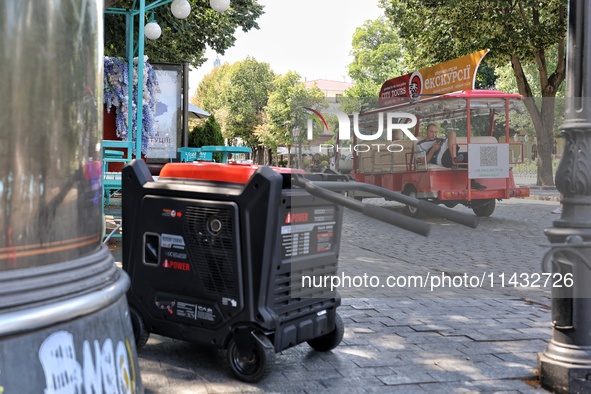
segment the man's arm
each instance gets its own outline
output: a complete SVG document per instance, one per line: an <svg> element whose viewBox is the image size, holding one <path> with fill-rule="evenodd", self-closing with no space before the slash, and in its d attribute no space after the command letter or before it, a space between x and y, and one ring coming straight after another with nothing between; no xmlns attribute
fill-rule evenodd
<svg viewBox="0 0 591 394"><path fill-rule="evenodd" d="M421 141L417 146L422 150L426 152L426 163L430 163L432 159L437 153L440 149L442 143L441 143L438 138L430 147L424 146L427 141Z"/></svg>

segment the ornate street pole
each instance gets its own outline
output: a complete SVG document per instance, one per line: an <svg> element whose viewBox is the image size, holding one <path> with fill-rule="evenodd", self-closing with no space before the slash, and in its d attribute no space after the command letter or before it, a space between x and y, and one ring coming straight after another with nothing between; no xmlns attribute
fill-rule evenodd
<svg viewBox="0 0 591 394"><path fill-rule="evenodd" d="M591 393L591 58L591 30L588 24L591 20L591 3L585 0L571 0L569 4L567 70L566 116L561 128L566 141L564 153L556 174L556 186L562 194L563 213L560 218L553 222L554 226L545 232L552 245L543 263L544 267L552 272L552 316L553 336L545 351L539 354L539 370L541 383L544 387L560 393Z"/></svg>

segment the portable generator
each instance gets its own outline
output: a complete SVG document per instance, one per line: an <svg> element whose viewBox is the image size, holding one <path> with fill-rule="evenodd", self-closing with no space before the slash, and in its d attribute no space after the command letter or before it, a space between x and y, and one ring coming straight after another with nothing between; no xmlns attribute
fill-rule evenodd
<svg viewBox="0 0 591 394"><path fill-rule="evenodd" d="M339 294L323 287L303 286L303 277L323 277L337 274L343 205L360 210L369 215L393 223L422 234L428 233L428 224L380 207L367 205L321 187L324 176L306 174L302 171L251 165L202 162L165 164L156 182L143 161L134 160L123 169L122 220L124 224L123 241L123 268L131 278L128 300L137 348L144 346L151 332L171 338L212 345L226 350L228 364L233 374L242 381L255 382L263 378L273 363L275 353L305 342L318 351L328 351L339 345L344 333L344 325L336 310L340 303ZM328 183L334 187L343 181L335 174Z"/></svg>

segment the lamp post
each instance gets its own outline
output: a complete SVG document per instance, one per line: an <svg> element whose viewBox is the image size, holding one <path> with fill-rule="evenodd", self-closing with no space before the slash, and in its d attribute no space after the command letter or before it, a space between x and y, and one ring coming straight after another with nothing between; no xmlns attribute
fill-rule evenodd
<svg viewBox="0 0 591 394"><path fill-rule="evenodd" d="M591 179L588 172L591 167L591 61L591 49L588 44L591 39L591 30L588 24L591 19L591 4L584 0L570 0L568 15L567 85L565 122L560 127L565 137L566 146L556 174L556 186L563 196L563 208L561 217L545 232L552 245L544 260L545 269L551 272L556 281L552 288L552 338L545 351L539 354L539 372L542 385L557 393L576 393L591 392Z"/></svg>
<svg viewBox="0 0 591 394"><path fill-rule="evenodd" d="M187 0L156 0L146 5L146 0L136 0L131 8L117 8L113 7L106 10L105 13L112 14L126 15L126 55L128 66L133 68L133 60L137 51L134 47L135 17L138 16L137 71L138 75L137 79L136 144L136 158L141 158L143 118L143 91L144 77L143 73L144 67L144 37L151 39L157 39L161 34L156 34L160 28L155 21L150 20L148 24L144 25L147 12L153 12L154 9L171 3L171 11L174 16L179 19L184 19L190 15L191 7ZM133 128L133 123L131 120L133 117L133 72L128 72L128 101L127 105L128 113L128 138L132 138ZM210 6L217 12L223 12L229 8L230 4L230 0L210 0Z"/></svg>
<svg viewBox="0 0 591 394"><path fill-rule="evenodd" d="M301 129L300 128L296 126L292 131L294 140L294 144L296 148L296 152L297 168L300 169L302 168L301 162L302 160L302 145L300 137L301 133Z"/></svg>
<svg viewBox="0 0 591 394"><path fill-rule="evenodd" d="M150 20L145 26L144 29L145 37L151 40L155 40L159 38L160 37L162 32L161 28L158 24L154 19L154 13L152 12Z"/></svg>

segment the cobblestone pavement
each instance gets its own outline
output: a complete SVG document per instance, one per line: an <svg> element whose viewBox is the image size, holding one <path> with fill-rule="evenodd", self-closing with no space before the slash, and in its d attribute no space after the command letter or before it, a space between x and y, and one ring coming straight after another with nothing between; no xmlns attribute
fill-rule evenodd
<svg viewBox="0 0 591 394"><path fill-rule="evenodd" d="M223 351L153 335L147 345L139 351L142 380L147 393L309 392L364 393L478 393L482 392L543 393L536 379L536 359L551 337L549 288L531 288L509 285L512 274L526 274L530 278L541 273L541 260L549 248L544 232L558 216L550 213L557 204L557 194L555 190L549 198L501 201L490 218L482 218L475 230L442 219L432 218L424 219L433 225L430 235L426 238L384 224L347 210L344 219L339 267L341 275L377 277L381 285L340 288L344 303L338 310L345 323L345 336L340 346L330 352L320 354L304 343L277 354L274 366L268 377L256 384L245 384L234 379L225 364ZM463 278L485 278L482 286L421 287L415 284L402 288L381 287L389 276L445 279L458 285ZM377 199L368 201L400 212L404 208L398 204ZM115 244L113 248L116 261L120 254ZM473 214L467 208L455 207L469 214ZM501 286L501 276L505 275L505 287Z"/></svg>

